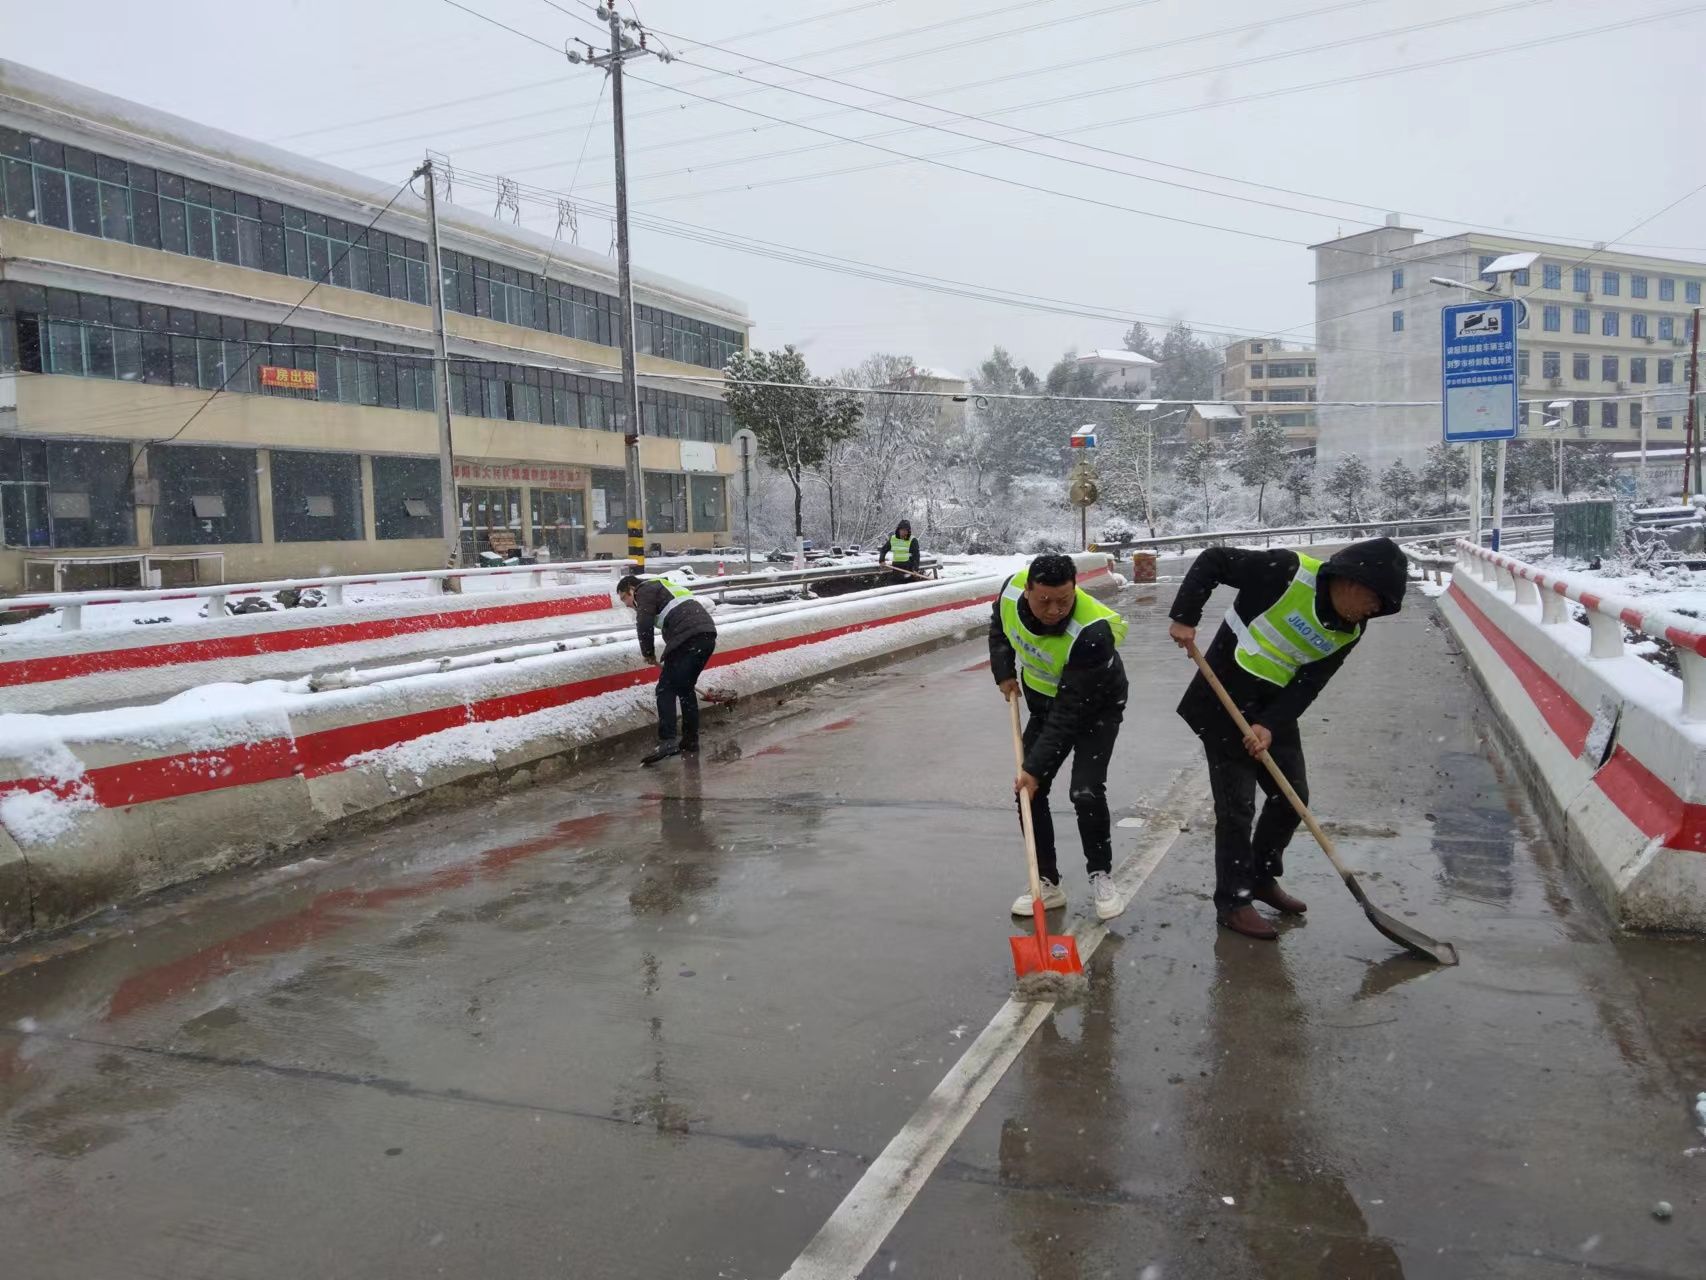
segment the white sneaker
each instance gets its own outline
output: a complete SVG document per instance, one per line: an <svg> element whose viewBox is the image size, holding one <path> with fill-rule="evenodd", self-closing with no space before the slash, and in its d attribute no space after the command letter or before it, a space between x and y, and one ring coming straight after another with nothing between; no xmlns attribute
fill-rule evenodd
<svg viewBox="0 0 1706 1280"><path fill-rule="evenodd" d="M1097 872L1090 875L1090 886L1098 918L1105 920L1115 918L1123 912L1127 904L1115 886L1110 875L1104 872Z"/></svg>
<svg viewBox="0 0 1706 1280"><path fill-rule="evenodd" d="M1045 910L1059 909L1067 906L1067 898L1060 886L1046 881L1041 881L1042 893L1042 900ZM1014 900L1011 914L1018 917L1030 917L1033 913L1033 899L1028 890Z"/></svg>

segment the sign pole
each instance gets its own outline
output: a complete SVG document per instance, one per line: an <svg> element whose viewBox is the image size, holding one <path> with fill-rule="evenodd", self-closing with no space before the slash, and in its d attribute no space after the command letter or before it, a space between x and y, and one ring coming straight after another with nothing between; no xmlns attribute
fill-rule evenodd
<svg viewBox="0 0 1706 1280"><path fill-rule="evenodd" d="M434 165L430 157L415 172L414 176L425 176L424 195L427 213L430 261L427 274L428 294L434 322L434 387L438 424L441 522L446 568L457 568L461 557L460 514L454 471L449 365L443 299Z"/></svg>
<svg viewBox="0 0 1706 1280"><path fill-rule="evenodd" d="M1493 500L1491 547L1497 552L1501 547L1503 510L1505 490L1505 481L1508 441L1501 439L1497 443Z"/></svg>
<svg viewBox="0 0 1706 1280"><path fill-rule="evenodd" d="M1470 540L1478 546L1481 540L1482 528L1482 474L1483 470L1482 443L1478 440L1469 442L1469 484L1468 503L1470 510Z"/></svg>

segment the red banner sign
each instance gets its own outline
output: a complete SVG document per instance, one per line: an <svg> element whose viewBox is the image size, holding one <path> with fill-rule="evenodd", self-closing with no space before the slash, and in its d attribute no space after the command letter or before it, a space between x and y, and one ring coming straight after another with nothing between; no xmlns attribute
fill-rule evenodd
<svg viewBox="0 0 1706 1280"><path fill-rule="evenodd" d="M556 466L479 464L459 462L454 465L454 478L459 481L498 484L527 484L554 488L577 489L585 486L589 478L588 471L579 468Z"/></svg>
<svg viewBox="0 0 1706 1280"><path fill-rule="evenodd" d="M262 385L297 390L317 390L317 371L292 369L274 366L260 366L260 380Z"/></svg>

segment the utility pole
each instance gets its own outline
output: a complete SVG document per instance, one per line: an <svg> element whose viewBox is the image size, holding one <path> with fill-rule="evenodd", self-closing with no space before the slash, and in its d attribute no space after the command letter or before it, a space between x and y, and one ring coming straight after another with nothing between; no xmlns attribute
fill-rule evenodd
<svg viewBox="0 0 1706 1280"><path fill-rule="evenodd" d="M412 176L425 178L425 199L427 208L430 260L427 271L429 300L433 315L435 351L435 397L438 419L441 525L446 568L456 568L460 561L460 513L455 485L450 401L450 379L441 273L439 228L436 203L434 162L430 155Z"/></svg>
<svg viewBox="0 0 1706 1280"><path fill-rule="evenodd" d="M641 421L636 372L635 329L631 275L625 141L623 64L629 59L647 56L654 52L646 47L646 35L637 19L622 19L611 2L598 6L597 15L608 22L610 49L597 55L589 44L585 55L571 49L567 54L571 63L583 62L606 71L610 75L614 140L614 171L616 190L616 247L618 262L619 300L618 326L621 351L623 392L621 403L625 414L626 483L625 490L629 557L643 572L645 561L644 492L640 449ZM624 33L624 27L640 32L638 41ZM672 60L667 51L655 53L662 61Z"/></svg>
<svg viewBox="0 0 1706 1280"><path fill-rule="evenodd" d="M1699 349L1701 318L1701 309L1697 307L1692 314L1687 438L1688 450L1685 461L1684 496L1686 502L1690 495L1688 464L1692 464L1692 493L1700 493L1702 489L1701 461L1699 444L1700 418L1698 402Z"/></svg>

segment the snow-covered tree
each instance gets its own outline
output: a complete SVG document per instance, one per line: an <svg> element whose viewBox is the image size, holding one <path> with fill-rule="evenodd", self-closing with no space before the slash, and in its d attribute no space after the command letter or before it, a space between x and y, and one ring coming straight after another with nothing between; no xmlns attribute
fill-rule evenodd
<svg viewBox="0 0 1706 1280"><path fill-rule="evenodd" d="M1301 521L1314 494L1315 482L1314 463L1299 459L1294 459L1279 484L1291 500L1293 520Z"/></svg>
<svg viewBox="0 0 1706 1280"><path fill-rule="evenodd" d="M1187 326L1180 324L1169 330L1161 344L1155 389L1157 397L1162 399L1202 401L1214 399L1216 375L1221 365L1220 353L1197 337Z"/></svg>
<svg viewBox="0 0 1706 1280"><path fill-rule="evenodd" d="M1381 474L1379 489L1390 505L1392 515L1407 516L1412 513L1418 487L1418 482L1415 474L1402 459L1397 459Z"/></svg>
<svg viewBox="0 0 1706 1280"><path fill-rule="evenodd" d="M1175 474L1181 483L1201 492L1203 507L1203 520L1206 527L1211 517L1213 491L1224 487L1221 476L1222 462L1218 445L1211 439L1193 441L1178 462Z"/></svg>
<svg viewBox="0 0 1706 1280"><path fill-rule="evenodd" d="M760 458L787 476L794 490L794 533L797 538L804 533L804 484L807 473L821 468L835 444L856 434L861 411L858 399L849 393L830 391L826 382L812 377L803 356L791 344L776 352L736 352L725 368L724 401L737 425L754 431Z"/></svg>
<svg viewBox="0 0 1706 1280"><path fill-rule="evenodd" d="M1344 509L1344 518L1355 520L1361 518L1364 497L1373 479L1370 469L1358 455L1348 454L1341 458L1326 478L1326 487L1328 494L1342 502Z"/></svg>
<svg viewBox="0 0 1706 1280"><path fill-rule="evenodd" d="M1256 521L1262 523L1263 502L1267 485L1284 477L1289 468L1285 430L1265 414L1248 423L1233 445L1230 461L1232 469L1244 484L1256 489Z"/></svg>

